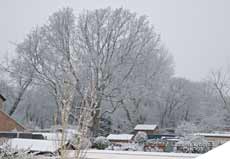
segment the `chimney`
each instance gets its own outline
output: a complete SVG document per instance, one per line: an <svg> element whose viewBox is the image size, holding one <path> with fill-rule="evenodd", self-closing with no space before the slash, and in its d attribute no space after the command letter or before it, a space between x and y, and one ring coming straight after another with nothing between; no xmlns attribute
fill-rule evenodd
<svg viewBox="0 0 230 159"><path fill-rule="evenodd" d="M4 101L6 100L5 97L0 94L0 111L4 111Z"/></svg>

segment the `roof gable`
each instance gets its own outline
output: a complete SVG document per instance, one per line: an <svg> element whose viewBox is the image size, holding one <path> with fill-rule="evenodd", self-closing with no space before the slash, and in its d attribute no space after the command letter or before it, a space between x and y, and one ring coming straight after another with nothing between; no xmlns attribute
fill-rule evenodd
<svg viewBox="0 0 230 159"><path fill-rule="evenodd" d="M0 93L0 98L4 101L6 101L6 98L1 94Z"/></svg>

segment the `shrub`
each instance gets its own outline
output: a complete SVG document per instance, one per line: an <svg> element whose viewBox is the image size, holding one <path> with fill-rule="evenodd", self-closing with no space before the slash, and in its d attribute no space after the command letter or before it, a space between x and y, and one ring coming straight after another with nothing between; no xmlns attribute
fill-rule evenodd
<svg viewBox="0 0 230 159"><path fill-rule="evenodd" d="M182 140L176 143L177 151L185 153L204 153L208 151L209 151L209 144L203 137L195 136L194 136L190 135L192 136L187 136L181 139Z"/></svg>
<svg viewBox="0 0 230 159"><path fill-rule="evenodd" d="M110 144L109 140L105 137L101 136L97 137L94 141L93 147L94 147L101 150L102 149L103 149L107 148Z"/></svg>
<svg viewBox="0 0 230 159"><path fill-rule="evenodd" d="M147 134L145 132L141 132L141 131L137 133L134 139L135 142L141 145L142 144L144 144L147 140Z"/></svg>

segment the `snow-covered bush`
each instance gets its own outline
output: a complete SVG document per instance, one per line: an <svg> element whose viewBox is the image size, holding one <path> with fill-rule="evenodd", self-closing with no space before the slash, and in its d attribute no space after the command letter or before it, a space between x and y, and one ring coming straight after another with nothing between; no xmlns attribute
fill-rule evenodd
<svg viewBox="0 0 230 159"><path fill-rule="evenodd" d="M144 144L147 140L148 138L146 133L144 132L140 132L142 131L138 132L135 136L134 141L140 145Z"/></svg>
<svg viewBox="0 0 230 159"><path fill-rule="evenodd" d="M24 151L15 151L11 149L0 149L0 159L37 159L36 157L31 154L29 154Z"/></svg>
<svg viewBox="0 0 230 159"><path fill-rule="evenodd" d="M93 144L93 148L94 147L98 149L103 149L107 148L110 144L109 140L105 137L101 136L100 136L96 138L95 139Z"/></svg>
<svg viewBox="0 0 230 159"><path fill-rule="evenodd" d="M188 136L187 136L183 138L182 137L180 141L176 143L176 147L178 152L189 153L204 153L208 151L209 151L209 143L204 138L204 137L197 136L192 135Z"/></svg>

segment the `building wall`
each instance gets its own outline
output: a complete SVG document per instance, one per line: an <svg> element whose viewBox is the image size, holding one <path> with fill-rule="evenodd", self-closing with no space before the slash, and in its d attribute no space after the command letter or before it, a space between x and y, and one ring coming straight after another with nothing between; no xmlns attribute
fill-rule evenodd
<svg viewBox="0 0 230 159"><path fill-rule="evenodd" d="M4 112L0 111L0 131L13 131L11 130L24 131L25 129L25 128L19 124L13 119L6 114Z"/></svg>

